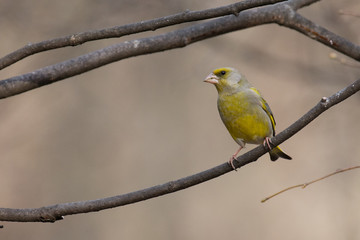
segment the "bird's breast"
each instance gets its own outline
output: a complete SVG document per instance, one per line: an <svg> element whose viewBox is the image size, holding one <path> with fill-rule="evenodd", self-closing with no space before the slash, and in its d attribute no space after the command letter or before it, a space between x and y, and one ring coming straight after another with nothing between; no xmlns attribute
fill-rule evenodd
<svg viewBox="0 0 360 240"><path fill-rule="evenodd" d="M272 137L272 128L271 121L266 112L262 109L261 105L257 104L250 100L246 95L241 93L236 94L228 95L219 95L218 102L218 107L219 113L224 124L235 141L238 141L238 139L242 139L246 143L251 143L258 144L262 143L265 137Z"/></svg>

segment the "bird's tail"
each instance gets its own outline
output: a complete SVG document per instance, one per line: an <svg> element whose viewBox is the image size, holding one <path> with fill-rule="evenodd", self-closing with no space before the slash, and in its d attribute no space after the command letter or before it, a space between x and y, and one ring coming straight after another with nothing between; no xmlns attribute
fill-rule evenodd
<svg viewBox="0 0 360 240"><path fill-rule="evenodd" d="M293 159L283 151L280 147L277 146L275 147L269 152L271 160L274 161L276 161L279 157L282 158L290 160Z"/></svg>

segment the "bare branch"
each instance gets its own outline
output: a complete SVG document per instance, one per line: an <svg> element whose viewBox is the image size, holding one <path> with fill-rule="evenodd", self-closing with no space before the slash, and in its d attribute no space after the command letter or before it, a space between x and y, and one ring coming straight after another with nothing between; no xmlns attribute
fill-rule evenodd
<svg viewBox="0 0 360 240"><path fill-rule="evenodd" d="M86 42L110 38L118 38L124 36L147 31L154 31L161 28L183 23L219 17L232 14L237 15L241 11L252 8L272 4L286 0L246 0L244 1L216 8L198 11L189 11L155 19L141 22L92 31L77 33L71 35L35 43L30 43L14 52L11 53L0 59L0 70L22 59L34 54L50 50L64 47L80 45Z"/></svg>
<svg viewBox="0 0 360 240"><path fill-rule="evenodd" d="M226 33L267 23L275 23L292 28L326 45L355 59L360 60L360 47L341 37L315 24L298 14L291 8L289 4L293 4L295 1L285 2L263 7L258 9L252 9L240 12L237 17L233 15L224 17L204 23L198 24L178 30L151 37L128 41L110 46L60 63L42 68L30 73L10 78L0 81L0 98L4 98L12 96L73 76L83 73L110 63L131 57L173 49L183 47L195 42ZM304 6L316 1L302 0L300 6Z"/></svg>
<svg viewBox="0 0 360 240"><path fill-rule="evenodd" d="M23 209L0 208L0 221L35 222L54 222L63 219L63 216L84 213L93 212L125 205L135 203L174 192L196 185L220 176L233 170L227 163L223 164L202 172L183 178L145 189L117 196L88 201L59 204L39 208ZM286 129L271 139L274 145L278 145L288 139L299 131L325 111L331 107L343 101L360 90L360 79L329 97L323 97L320 102L298 120ZM257 160L257 159L268 151L261 145L238 157L234 163L235 167L239 168Z"/></svg>
<svg viewBox="0 0 360 240"><path fill-rule="evenodd" d="M359 168L360 168L360 166L356 166L348 168L344 169L341 169L331 173L322 177L311 181L306 183L296 185L289 187L269 196L262 200L261 201L262 203L280 194L292 189L302 187L300 188L304 188L303 189L311 184L312 184L319 181L324 180L324 179L332 176L336 174L352 170Z"/></svg>
<svg viewBox="0 0 360 240"><path fill-rule="evenodd" d="M291 28L300 32L311 38L324 44L333 49L343 53L348 56L356 60L360 61L360 46L356 45L341 37L316 24L305 18L299 14L290 14L285 18L278 21L279 24Z"/></svg>

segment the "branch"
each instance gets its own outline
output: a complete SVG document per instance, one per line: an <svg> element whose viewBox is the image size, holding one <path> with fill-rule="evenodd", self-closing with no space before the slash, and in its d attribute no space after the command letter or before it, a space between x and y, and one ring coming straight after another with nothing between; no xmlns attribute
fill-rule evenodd
<svg viewBox="0 0 360 240"><path fill-rule="evenodd" d="M189 11L155 19L141 22L92 31L77 33L71 35L35 43L30 43L14 52L11 53L0 59L0 70L22 59L34 54L50 50L64 47L80 45L86 42L110 38L115 38L147 31L154 31L161 28L183 23L219 17L232 14L237 15L241 11L252 8L281 2L286 0L246 0L244 1L216 8L198 11Z"/></svg>
<svg viewBox="0 0 360 240"><path fill-rule="evenodd" d="M93 212L126 205L153 198L181 190L210 180L220 176L233 170L231 166L225 163L202 172L183 178L145 189L117 196L88 201L59 204L38 208L22 209L0 208L0 221L35 222L54 222L63 219L64 216L68 215ZM357 81L327 98L323 97L320 102L298 120L286 129L271 139L274 145L278 145L288 139L299 131L325 111L340 102L343 101L360 90L360 78ZM261 156L267 152L263 144L238 157L234 163L235 167L239 168L257 160Z"/></svg>
<svg viewBox="0 0 360 240"><path fill-rule="evenodd" d="M360 60L360 47L333 33L313 23L295 12L292 6L296 8L305 6L318 0L292 0L294 1L284 2L256 9L252 9L240 12L237 16L232 15L213 20L163 34L151 37L128 41L110 46L84 55L22 75L10 78L0 81L0 98L4 98L12 96L83 73L110 63L131 57L153 53L183 47L201 40L238 30L263 24L276 23L296 30L326 45L355 59Z"/></svg>
<svg viewBox="0 0 360 240"><path fill-rule="evenodd" d="M339 36L316 24L305 18L299 14L290 15L285 18L280 20L278 23L285 26L300 32L313 39L324 44L333 49L343 53L348 56L356 60L360 61L360 47Z"/></svg>
<svg viewBox="0 0 360 240"><path fill-rule="evenodd" d="M311 184L315 183L316 182L320 181L324 179L332 176L336 174L352 170L359 168L360 168L360 166L356 166L348 168L344 169L341 169L331 173L322 177L311 181L306 183L296 185L289 187L269 196L262 200L260 201L263 203L268 200L282 193L292 189L301 187L303 189Z"/></svg>

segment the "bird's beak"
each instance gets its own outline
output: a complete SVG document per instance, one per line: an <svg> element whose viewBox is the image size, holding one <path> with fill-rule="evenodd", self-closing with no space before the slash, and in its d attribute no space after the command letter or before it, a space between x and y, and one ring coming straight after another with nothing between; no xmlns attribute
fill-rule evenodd
<svg viewBox="0 0 360 240"><path fill-rule="evenodd" d="M210 83L213 84L218 84L219 82L219 77L218 77L213 73L209 74L205 79L204 82Z"/></svg>

